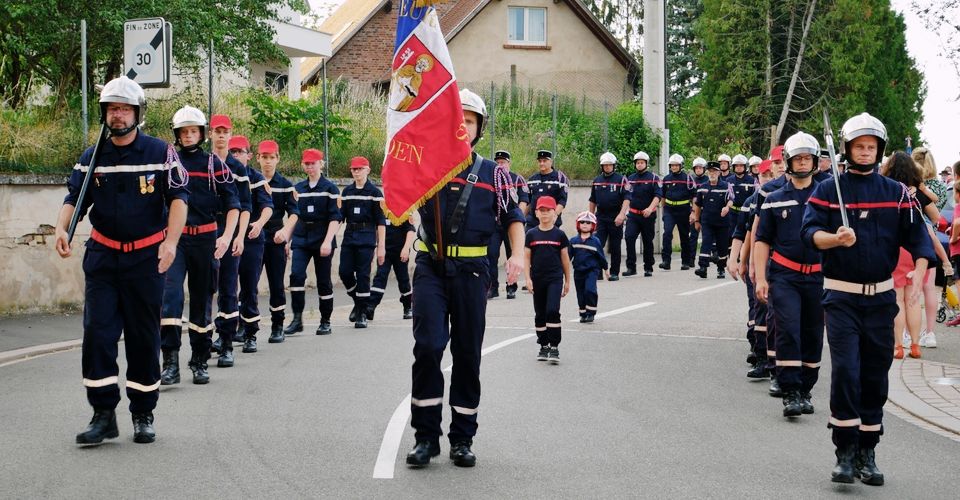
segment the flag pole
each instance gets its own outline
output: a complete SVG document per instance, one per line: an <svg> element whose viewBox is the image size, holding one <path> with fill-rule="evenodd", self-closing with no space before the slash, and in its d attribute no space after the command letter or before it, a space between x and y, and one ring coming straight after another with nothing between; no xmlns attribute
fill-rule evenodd
<svg viewBox="0 0 960 500"><path fill-rule="evenodd" d="M442 262L445 256L445 249L443 241L442 222L442 217L439 197L439 193L433 197L434 203L434 214L435 230L437 253L436 260Z"/></svg>

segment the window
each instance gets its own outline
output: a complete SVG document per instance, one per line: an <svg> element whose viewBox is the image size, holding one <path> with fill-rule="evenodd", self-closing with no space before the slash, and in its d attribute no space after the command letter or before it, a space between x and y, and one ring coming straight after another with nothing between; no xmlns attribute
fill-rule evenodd
<svg viewBox="0 0 960 500"><path fill-rule="evenodd" d="M522 7L508 7L508 43L517 44L546 45L546 8Z"/></svg>
<svg viewBox="0 0 960 500"><path fill-rule="evenodd" d="M278 93L283 91L287 88L288 76L275 72L266 71L265 74L265 86L273 91Z"/></svg>

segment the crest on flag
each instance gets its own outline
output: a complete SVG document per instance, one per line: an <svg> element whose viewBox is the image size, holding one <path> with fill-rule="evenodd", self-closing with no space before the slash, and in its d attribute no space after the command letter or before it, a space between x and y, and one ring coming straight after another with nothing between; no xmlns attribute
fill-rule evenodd
<svg viewBox="0 0 960 500"><path fill-rule="evenodd" d="M397 29L387 113L387 142L382 174L385 197L385 213L395 224L399 224L469 164L472 150L467 138L463 121L463 112L453 67L434 5L443 0L400 0Z"/></svg>

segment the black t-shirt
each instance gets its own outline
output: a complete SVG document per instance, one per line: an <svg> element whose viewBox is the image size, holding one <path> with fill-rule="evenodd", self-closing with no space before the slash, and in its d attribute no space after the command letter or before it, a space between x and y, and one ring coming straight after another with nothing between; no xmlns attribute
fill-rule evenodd
<svg viewBox="0 0 960 500"><path fill-rule="evenodd" d="M562 249L568 248L569 240L563 231L555 227L547 231L541 230L539 226L528 230L526 234L525 247L531 248L531 278L543 280L563 279L564 274L562 265L561 254Z"/></svg>

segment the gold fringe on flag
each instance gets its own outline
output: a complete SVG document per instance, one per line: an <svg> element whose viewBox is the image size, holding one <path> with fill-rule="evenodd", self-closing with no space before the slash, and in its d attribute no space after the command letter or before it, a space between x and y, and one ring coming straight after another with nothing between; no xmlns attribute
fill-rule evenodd
<svg viewBox="0 0 960 500"><path fill-rule="evenodd" d="M413 0L413 7L416 8L431 6L437 5L438 4L447 3L448 0Z"/></svg>
<svg viewBox="0 0 960 500"><path fill-rule="evenodd" d="M392 224L399 225L408 220L412 213L423 205L449 183L452 179L458 175L473 163L473 157L471 153L465 160L456 166L433 187L429 190L406 211L399 215L394 214L384 206L385 215L390 219Z"/></svg>

